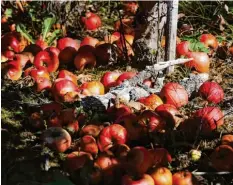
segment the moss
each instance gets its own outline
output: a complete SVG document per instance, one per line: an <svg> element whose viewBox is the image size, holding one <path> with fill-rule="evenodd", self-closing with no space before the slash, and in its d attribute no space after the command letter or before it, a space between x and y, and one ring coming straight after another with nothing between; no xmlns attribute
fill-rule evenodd
<svg viewBox="0 0 233 185"><path fill-rule="evenodd" d="M15 119L16 115L15 113L18 113L11 110L5 109L7 108L2 107L1 110L1 116L2 126L5 127L3 126L8 127L12 127L16 129L20 129L22 126L20 122L20 120Z"/></svg>

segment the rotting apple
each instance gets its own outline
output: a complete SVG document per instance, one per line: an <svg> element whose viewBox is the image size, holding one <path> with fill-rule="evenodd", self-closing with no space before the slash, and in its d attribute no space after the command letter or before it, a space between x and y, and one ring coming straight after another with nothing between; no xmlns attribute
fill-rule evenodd
<svg viewBox="0 0 233 185"><path fill-rule="evenodd" d="M208 53L200 52L190 52L186 55L188 58L192 58L194 59L190 61L185 63L184 65L187 67L192 69L193 67L197 72L201 73L204 73L209 72L210 63L210 59L208 55L206 54Z"/></svg>
<svg viewBox="0 0 233 185"><path fill-rule="evenodd" d="M118 124L113 124L109 126L108 126L101 130L101 131L98 138L97 143L99 148L101 152L106 151L107 151L112 147L115 145L120 144L125 144L127 140L127 133L126 129L122 126Z"/></svg>
<svg viewBox="0 0 233 185"><path fill-rule="evenodd" d="M138 102L142 103L151 110L155 110L155 108L162 104L163 104L163 102L159 96L155 94L152 94L146 97L139 98L137 101L140 101Z"/></svg>
<svg viewBox="0 0 233 185"><path fill-rule="evenodd" d="M115 86L116 81L117 79L120 75L120 73L116 71L112 71L111 73L110 71L105 73L104 74L101 79L101 82L104 86L107 91L112 87Z"/></svg>
<svg viewBox="0 0 233 185"><path fill-rule="evenodd" d="M42 129L46 126L44 126L44 121L41 114L38 112L34 112L30 115L29 120L29 122L32 127L38 129Z"/></svg>
<svg viewBox="0 0 233 185"><path fill-rule="evenodd" d="M79 43L75 40L69 37L65 37L60 39L57 41L57 48L61 51L67 47L73 47L77 52L80 46Z"/></svg>
<svg viewBox="0 0 233 185"><path fill-rule="evenodd" d="M71 137L69 133L65 130L59 127L51 127L49 128L43 132L42 137L43 141L51 148L58 152L65 152L71 145Z"/></svg>
<svg viewBox="0 0 233 185"><path fill-rule="evenodd" d="M77 82L78 79L76 75L71 72L67 70L60 70L58 74L57 78L62 78L67 79L71 81L76 85L78 85Z"/></svg>
<svg viewBox="0 0 233 185"><path fill-rule="evenodd" d="M85 45L89 45L93 47L97 46L95 45L100 41L97 39L89 36L85 36L87 37L84 37L80 44L80 47Z"/></svg>
<svg viewBox="0 0 233 185"><path fill-rule="evenodd" d="M147 171L152 165L152 157L150 153L146 148L141 146L137 146L137 147L132 148L128 154L126 158L126 170L128 173L129 174L139 176L145 174Z"/></svg>
<svg viewBox="0 0 233 185"><path fill-rule="evenodd" d="M84 83L80 86L81 94L88 96L97 95L103 95L105 92L104 86L101 82L97 81L90 81L92 82L88 82Z"/></svg>
<svg viewBox="0 0 233 185"><path fill-rule="evenodd" d="M67 171L72 172L73 172L85 166L88 162L93 160L92 156L89 153L81 151L75 151L71 153L66 156L65 164L64 164L67 170Z"/></svg>
<svg viewBox="0 0 233 185"><path fill-rule="evenodd" d="M58 56L59 60L62 64L66 64L73 63L75 57L77 53L76 49L72 47L67 47L65 48L61 51L60 52Z"/></svg>
<svg viewBox="0 0 233 185"><path fill-rule="evenodd" d="M199 90L199 94L205 99L209 102L215 103L215 104L219 103L223 100L224 96L224 92L222 88L218 83L214 82L207 81L205 82L200 86Z"/></svg>
<svg viewBox="0 0 233 185"><path fill-rule="evenodd" d="M62 109L64 110L60 111L59 115L59 119L62 121L63 125L67 125L67 124L71 123L76 120L77 114L77 110L74 108L65 108L67 109Z"/></svg>
<svg viewBox="0 0 233 185"><path fill-rule="evenodd" d="M233 154L233 148L231 146L227 145L221 145L217 147L211 155L210 158L212 165L217 171L232 171L233 169L233 160L232 162Z"/></svg>
<svg viewBox="0 0 233 185"><path fill-rule="evenodd" d="M81 71L85 68L87 67L92 68L96 66L96 58L93 51L94 51L94 48L92 46L86 45L81 47L80 48L74 60L74 64L77 69ZM93 49L90 49L91 48Z"/></svg>
<svg viewBox="0 0 233 185"><path fill-rule="evenodd" d="M161 167L153 169L151 173L150 174L154 181L154 184L157 185L172 185L172 174L170 170L164 167Z"/></svg>
<svg viewBox="0 0 233 185"><path fill-rule="evenodd" d="M153 165L155 165L157 167L163 166L167 166L168 164L172 162L172 158L169 152L164 148L153 148L155 149L150 149L149 151L152 156Z"/></svg>
<svg viewBox="0 0 233 185"><path fill-rule="evenodd" d="M97 60L97 64L100 65L108 65L111 55L114 51L113 51L114 49L112 44L108 43L105 43L101 44L97 46L96 45L95 54Z"/></svg>
<svg viewBox="0 0 233 185"><path fill-rule="evenodd" d="M62 102L72 102L80 98L79 94L80 90L78 89L77 85L75 85L72 81L62 78L58 78L60 79L56 79L53 85L52 90L53 95L55 99L55 101Z"/></svg>
<svg viewBox="0 0 233 185"><path fill-rule="evenodd" d="M85 27L87 30L91 30L93 31L99 28L100 26L101 28L102 23L100 17L98 15L91 12L87 12L85 15L85 17L82 17L82 21L85 25Z"/></svg>
<svg viewBox="0 0 233 185"><path fill-rule="evenodd" d="M167 82L163 87L160 92L160 96L164 101L166 104L170 104L176 106L174 107L179 108L187 104L188 102L188 94L187 92L182 85L179 84L174 82Z"/></svg>
<svg viewBox="0 0 233 185"><path fill-rule="evenodd" d="M35 56L34 60L34 64L37 68L41 66L46 65L48 72L54 72L58 69L59 65L59 60L57 56L53 53L48 51L41 51Z"/></svg>
<svg viewBox="0 0 233 185"><path fill-rule="evenodd" d="M122 177L122 181L121 185L154 185L154 181L152 177L151 176L147 174L144 174L140 177L142 178L138 178L134 179L130 176L129 175L125 175Z"/></svg>
<svg viewBox="0 0 233 185"><path fill-rule="evenodd" d="M79 130L79 122L77 120L73 120L73 121L67 124L66 128L69 132L73 134L73 133L77 133Z"/></svg>

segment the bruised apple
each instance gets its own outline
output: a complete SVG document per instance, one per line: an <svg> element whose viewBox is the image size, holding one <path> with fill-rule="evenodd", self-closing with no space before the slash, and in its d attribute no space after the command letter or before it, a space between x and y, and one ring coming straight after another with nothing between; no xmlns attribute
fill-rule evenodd
<svg viewBox="0 0 233 185"><path fill-rule="evenodd" d="M65 130L59 127L51 127L49 128L43 132L42 137L45 143L51 148L58 152L65 152L71 145L71 137L69 133Z"/></svg>
<svg viewBox="0 0 233 185"><path fill-rule="evenodd" d="M106 151L107 151L112 147L115 145L120 144L125 144L127 139L127 133L126 129L122 126L118 124L112 124L112 125L105 127L100 133L97 142L99 148L101 152Z"/></svg>
<svg viewBox="0 0 233 185"><path fill-rule="evenodd" d="M55 101L62 102L72 102L78 99L79 98L79 94L80 90L78 89L77 85L76 85L71 81L67 79L61 78L57 79L56 79L53 85L52 90L53 95L55 99Z"/></svg>
<svg viewBox="0 0 233 185"><path fill-rule="evenodd" d="M71 47L67 47L65 48L61 51L60 52L58 56L59 57L59 61L64 64L74 63L73 62L75 57L77 53L77 50L75 48Z"/></svg>

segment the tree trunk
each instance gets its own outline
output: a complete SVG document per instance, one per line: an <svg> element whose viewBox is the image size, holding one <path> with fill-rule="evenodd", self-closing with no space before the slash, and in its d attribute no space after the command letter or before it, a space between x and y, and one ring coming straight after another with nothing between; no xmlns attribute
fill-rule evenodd
<svg viewBox="0 0 233 185"><path fill-rule="evenodd" d="M144 66L156 63L159 61L163 61L164 58L162 48L161 50L160 44L164 31L164 27L166 22L167 4L166 2L156 1L140 1L139 4L140 10L135 19L137 24L136 29L136 40L135 44L136 48L136 55L137 63L142 66Z"/></svg>

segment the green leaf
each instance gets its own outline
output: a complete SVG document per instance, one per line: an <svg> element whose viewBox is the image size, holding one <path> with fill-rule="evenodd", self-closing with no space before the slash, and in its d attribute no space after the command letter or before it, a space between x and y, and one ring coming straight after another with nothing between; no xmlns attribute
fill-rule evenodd
<svg viewBox="0 0 233 185"><path fill-rule="evenodd" d="M56 22L56 19L54 15L52 16L54 17L48 17L44 19L42 27L42 40L44 41L53 24Z"/></svg>
<svg viewBox="0 0 233 185"><path fill-rule="evenodd" d="M24 25L20 23L16 25L16 31L21 33L22 37L23 36L29 41L33 44L35 43L35 41L32 37L28 32L26 29L25 25Z"/></svg>
<svg viewBox="0 0 233 185"><path fill-rule="evenodd" d="M209 51L208 47L207 49L206 46L204 44L198 41L194 41L196 42L191 42L189 46L189 49L192 51L196 51L208 53Z"/></svg>
<svg viewBox="0 0 233 185"><path fill-rule="evenodd" d="M12 17L12 12L14 11L10 8L7 8L4 13L5 16L8 17Z"/></svg>
<svg viewBox="0 0 233 185"><path fill-rule="evenodd" d="M52 44L55 39L62 35L62 30L58 29L60 30L55 30L49 37L46 42L47 42L49 46Z"/></svg>

